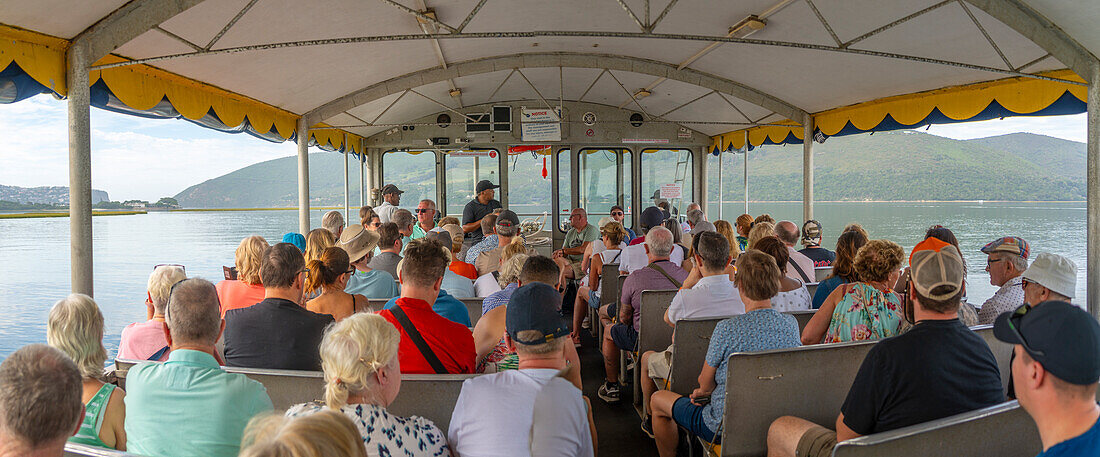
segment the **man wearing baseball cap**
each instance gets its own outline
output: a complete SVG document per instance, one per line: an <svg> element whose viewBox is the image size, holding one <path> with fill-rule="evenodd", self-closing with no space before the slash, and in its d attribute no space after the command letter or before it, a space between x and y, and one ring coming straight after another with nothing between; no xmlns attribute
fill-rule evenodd
<svg viewBox="0 0 1100 457"><path fill-rule="evenodd" d="M996 360L985 341L958 320L957 312L964 289L965 267L959 251L952 245L935 238L929 238L916 245L911 253L909 293L912 318L915 324L908 332L880 341L866 355L843 404L834 431L800 418L785 416L772 423L768 436L769 456L779 455L807 457L830 456L837 443L861 436L888 431L998 404L1003 401L1001 380Z"/></svg>
<svg viewBox="0 0 1100 457"><path fill-rule="evenodd" d="M836 258L836 254L828 249L821 247L822 235L822 226L818 221L810 219L806 221L802 227L801 234L801 244L805 247L798 252L811 259L816 267L832 266Z"/></svg>
<svg viewBox="0 0 1100 457"><path fill-rule="evenodd" d="M464 244L468 247L478 243L484 238L480 223L482 219L497 209L502 207L501 203L495 199L495 189L501 187L487 180L480 180L475 187L475 198L466 204L463 210L462 221L462 228L465 234Z"/></svg>
<svg viewBox="0 0 1100 457"><path fill-rule="evenodd" d="M509 210L505 210L496 216L496 222L495 227L497 238L497 246L478 255L474 261L474 265L479 276L499 270L501 254L505 246L510 245L519 232L519 223L518 216L513 212Z"/></svg>
<svg viewBox="0 0 1100 457"><path fill-rule="evenodd" d="M382 204L372 208L382 223L392 222L392 218L393 212L397 210L400 203L400 195L405 192L401 190L394 184L387 184L381 188L381 195L384 201Z"/></svg>
<svg viewBox="0 0 1100 457"><path fill-rule="evenodd" d="M980 324L991 324L999 314L1006 312L1013 311L1024 304L1024 295L1022 274L1028 267L1028 260L1030 252L1029 244L1021 238L1012 236L1006 236L993 241L981 248L981 252L987 254L987 264L985 270L990 274L990 284L1000 287L993 296L984 302L979 311L978 315Z"/></svg>
<svg viewBox="0 0 1100 457"><path fill-rule="evenodd" d="M665 219L665 215L661 209L656 207L647 207L640 215L640 236L631 241L626 249L623 249L620 259L619 269L621 274L630 274L637 270L644 268L649 264L648 249L645 244L646 236L651 229L661 226ZM683 264L685 254L682 249L678 249L674 246L669 258L672 263L679 265Z"/></svg>
<svg viewBox="0 0 1100 457"><path fill-rule="evenodd" d="M1097 403L1096 393L1100 376L1100 325L1095 318L1079 308L1063 301L1046 301L1034 307L1021 307L1017 311L999 315L994 324L994 335L1000 340L1014 345L1014 358L1011 368L1015 392L1020 404L1035 421L1043 446L1042 457L1100 455L1100 407Z"/></svg>
<svg viewBox="0 0 1100 457"><path fill-rule="evenodd" d="M540 411L535 411L535 399L540 398L558 406L553 414L544 417L537 432L552 435L544 438L566 448L556 447L554 455L593 456L594 452L591 420L581 391L563 377L563 373L580 367L566 365L565 348L570 343L568 327L556 309L562 298L556 288L536 281L518 288L509 300L505 320L505 344L517 353L519 369L474 377L463 382L462 389L453 411L447 435L450 447L458 455L532 455L531 442L533 419Z"/></svg>

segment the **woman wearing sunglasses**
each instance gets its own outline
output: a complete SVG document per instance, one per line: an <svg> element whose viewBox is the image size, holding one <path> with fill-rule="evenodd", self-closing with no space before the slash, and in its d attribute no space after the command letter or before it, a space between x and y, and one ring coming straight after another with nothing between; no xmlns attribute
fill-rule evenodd
<svg viewBox="0 0 1100 457"><path fill-rule="evenodd" d="M367 297L360 295L351 295L344 290L354 270L350 263L348 255L341 247L330 247L324 250L320 258L312 260L307 263L308 270L305 284L307 293L321 293L306 303L306 308L312 312L331 315L337 322L353 314L357 308L362 309L369 307Z"/></svg>
<svg viewBox="0 0 1100 457"><path fill-rule="evenodd" d="M625 242L628 243L637 237L636 233L628 227L624 221L625 219L625 212L622 206L615 205L610 208L610 214L613 221L621 224L626 232Z"/></svg>

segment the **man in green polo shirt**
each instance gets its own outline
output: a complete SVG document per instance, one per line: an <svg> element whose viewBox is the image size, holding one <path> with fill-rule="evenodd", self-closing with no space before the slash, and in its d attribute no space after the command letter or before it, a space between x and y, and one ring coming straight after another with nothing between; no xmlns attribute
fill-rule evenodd
<svg viewBox="0 0 1100 457"><path fill-rule="evenodd" d="M424 238L428 232L436 228L436 224L435 217L437 212L436 207L436 203L432 200L428 199L424 199L419 202L417 207L414 211L416 219L410 238L412 240Z"/></svg>
<svg viewBox="0 0 1100 457"><path fill-rule="evenodd" d="M553 253L554 260L562 271L562 279L559 283L564 284L566 279L582 278L584 273L580 265L584 252L588 245L600 237L599 229L594 225L588 223L587 214L583 208L577 208L572 210L570 217L571 228L566 235L562 249L558 250Z"/></svg>
<svg viewBox="0 0 1100 457"><path fill-rule="evenodd" d="M150 362L136 365L127 374L126 417L127 451L143 455L170 457L234 457L238 455L244 428L253 416L274 408L263 385L241 374L227 373L220 368L215 346L224 326L219 310L217 293L212 283L202 279L194 278L177 283L171 292L166 318L167 326L166 337L171 349L169 359L163 363Z"/></svg>

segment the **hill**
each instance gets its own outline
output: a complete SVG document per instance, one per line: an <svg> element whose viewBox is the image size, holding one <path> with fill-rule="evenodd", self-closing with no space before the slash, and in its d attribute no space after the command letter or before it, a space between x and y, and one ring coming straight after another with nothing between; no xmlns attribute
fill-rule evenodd
<svg viewBox="0 0 1100 457"><path fill-rule="evenodd" d="M42 204L66 206L69 202L69 188L62 186L49 186L26 188L28 187L8 186L0 185L0 200L22 204ZM95 204L100 202L109 200L107 193L103 191L92 189L92 203Z"/></svg>
<svg viewBox="0 0 1100 457"><path fill-rule="evenodd" d="M1085 144L1040 135L1020 133L970 140L955 140L914 131L900 131L832 138L815 147L815 200L1084 200ZM296 157L286 157L255 164L193 186L174 196L185 207L270 207L297 205ZM801 200L802 148L797 145L760 147L749 153L750 197L754 200ZM311 205L343 205L343 156L331 153L310 154ZM404 160L387 160L385 172L409 192L402 199L407 206L422 197L433 198L435 190L433 161L429 157L412 156ZM510 171L512 199L542 203L549 200L539 171L524 172ZM742 158L725 156L724 181L726 199L733 200L743 198ZM647 153L643 165L668 175L675 165L670 153L662 160ZM711 166L709 185L711 196L718 192L716 157L708 156ZM352 162L352 203L358 203L358 171ZM462 174L471 173L468 165Z"/></svg>

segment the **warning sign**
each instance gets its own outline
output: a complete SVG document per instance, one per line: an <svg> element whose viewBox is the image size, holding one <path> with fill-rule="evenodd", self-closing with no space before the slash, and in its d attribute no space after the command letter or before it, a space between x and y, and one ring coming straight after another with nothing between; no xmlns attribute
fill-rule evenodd
<svg viewBox="0 0 1100 457"><path fill-rule="evenodd" d="M493 158L497 157L496 151L490 150L476 150L474 151L448 151L447 154L452 157L470 157Z"/></svg>
<svg viewBox="0 0 1100 457"><path fill-rule="evenodd" d="M663 199L678 199L682 198L682 184L678 183L672 183L670 184L662 184L660 188L660 197Z"/></svg>
<svg viewBox="0 0 1100 457"><path fill-rule="evenodd" d="M549 109L523 109L521 119L521 140L525 142L554 142L561 141L561 125L560 108L553 111Z"/></svg>

